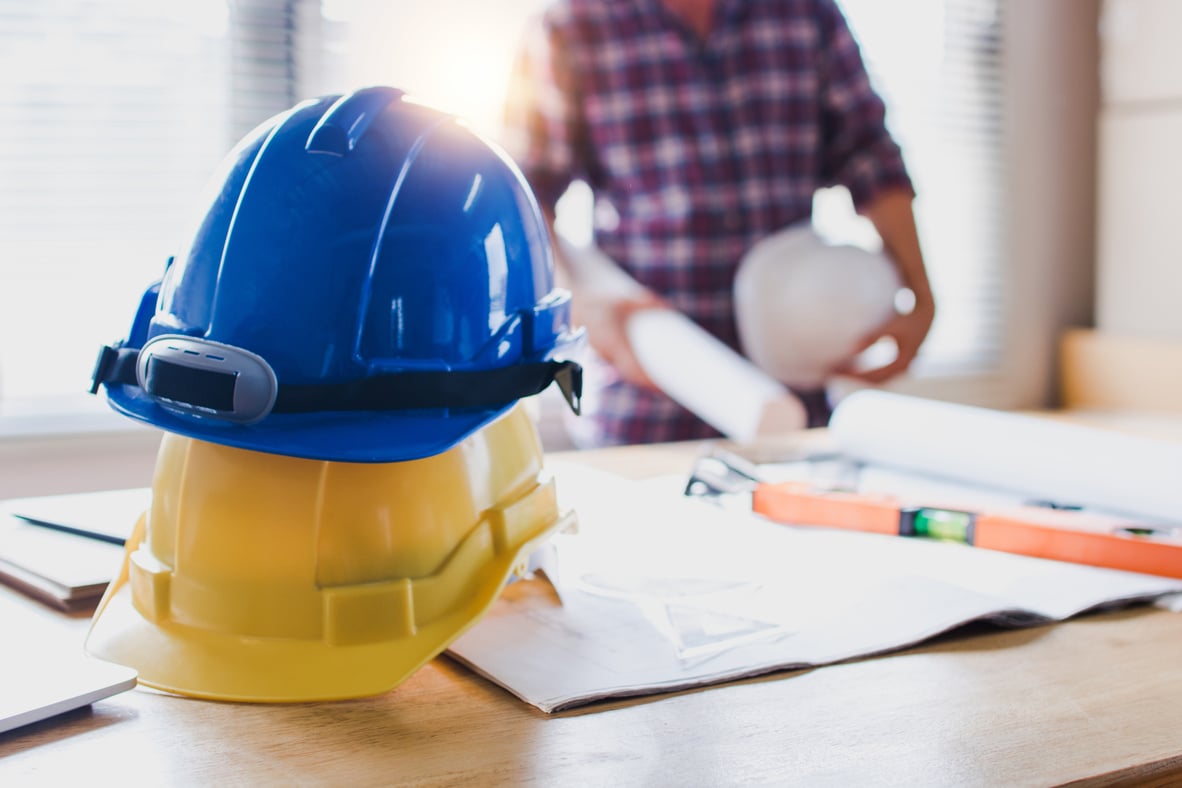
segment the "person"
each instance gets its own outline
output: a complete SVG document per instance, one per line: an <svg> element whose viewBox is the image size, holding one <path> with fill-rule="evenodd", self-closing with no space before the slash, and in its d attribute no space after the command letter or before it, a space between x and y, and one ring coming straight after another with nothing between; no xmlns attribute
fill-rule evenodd
<svg viewBox="0 0 1182 788"><path fill-rule="evenodd" d="M552 227L556 202L574 181L586 181L595 197L595 245L642 289L600 288L572 256L558 255L558 270L573 293L577 321L586 326L591 347L608 365L600 374L588 374L582 445L603 445L709 438L719 434L657 389L637 361L624 330L629 314L660 305L679 310L732 348L738 349L732 283L744 251L772 232L810 219L815 190L840 183L849 189L855 208L873 223L904 285L914 293L914 308L889 320L864 346L887 337L898 347L894 360L875 369L846 372L874 385L906 371L931 327L935 308L912 213L914 191L899 148L885 127L885 105L872 88L855 39L834 0L555 0L534 20L519 49L505 109L505 145L523 171ZM825 424L830 411L824 391L797 392L808 405L810 425Z"/></svg>

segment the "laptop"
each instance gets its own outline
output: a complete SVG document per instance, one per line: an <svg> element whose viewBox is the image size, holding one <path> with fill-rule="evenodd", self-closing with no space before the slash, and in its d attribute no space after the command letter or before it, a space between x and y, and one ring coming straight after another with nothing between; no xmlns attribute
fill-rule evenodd
<svg viewBox="0 0 1182 788"><path fill-rule="evenodd" d="M0 733L53 717L91 704L134 687L136 683L136 673L133 669L93 659L83 654L80 628L66 628L45 619L46 613L39 614L30 609L30 604L4 589L0 589L0 625L4 633L0 650Z"/></svg>

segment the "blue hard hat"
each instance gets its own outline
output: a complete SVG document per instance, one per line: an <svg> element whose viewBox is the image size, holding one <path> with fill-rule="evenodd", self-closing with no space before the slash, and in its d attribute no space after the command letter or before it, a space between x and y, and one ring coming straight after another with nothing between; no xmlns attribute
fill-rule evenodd
<svg viewBox="0 0 1182 788"><path fill-rule="evenodd" d="M91 391L104 384L110 405L123 414L181 435L251 450L330 461L393 462L437 455L504 413L518 400L556 382L577 412L582 370L563 356L581 336L569 326L569 292L555 288L549 237L536 202L521 174L503 153L450 116L406 100L399 90L377 87L305 102L257 127L226 157L188 247L169 262L161 281L147 288L127 340L101 350Z"/></svg>

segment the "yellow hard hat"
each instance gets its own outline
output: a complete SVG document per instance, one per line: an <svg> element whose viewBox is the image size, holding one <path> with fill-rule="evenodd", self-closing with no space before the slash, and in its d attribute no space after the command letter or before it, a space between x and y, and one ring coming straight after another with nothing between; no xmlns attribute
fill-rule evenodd
<svg viewBox="0 0 1182 788"><path fill-rule="evenodd" d="M249 451L171 434L164 435L157 462L151 504L128 541L123 569L100 603L85 644L91 655L137 668L144 685L191 696L236 701L309 701L374 695L392 689L446 647L488 609L511 574L545 538L574 520L558 510L553 481L543 469L541 447L529 415L520 405L445 452L425 459L374 464L321 461Z"/></svg>

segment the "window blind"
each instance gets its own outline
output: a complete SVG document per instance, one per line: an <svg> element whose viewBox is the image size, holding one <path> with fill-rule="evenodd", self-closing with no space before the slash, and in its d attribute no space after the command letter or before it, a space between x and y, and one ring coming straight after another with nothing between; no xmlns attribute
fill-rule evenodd
<svg viewBox="0 0 1182 788"><path fill-rule="evenodd" d="M0 0L0 401L84 392L97 346L125 335L143 289L160 274L191 223L195 200L218 161L243 133L270 115L291 105L296 97L297 4L292 0L237 0L233 3L88 0Z"/></svg>
<svg viewBox="0 0 1182 788"><path fill-rule="evenodd" d="M872 80L887 104L888 124L902 149L917 192L915 211L921 243L937 303L937 319L912 371L922 376L969 375L990 372L998 366L1004 343L1005 300L1002 255L1006 243L1002 199L1004 178L1002 66L1002 2L998 0L838 0L860 44ZM846 194L821 195L817 203L817 221L832 236L865 243L869 228L855 217Z"/></svg>
<svg viewBox="0 0 1182 788"><path fill-rule="evenodd" d="M299 94L299 10L297 0L234 0L229 7L229 64L231 85L228 132L231 146L263 120L287 109L308 96Z"/></svg>

